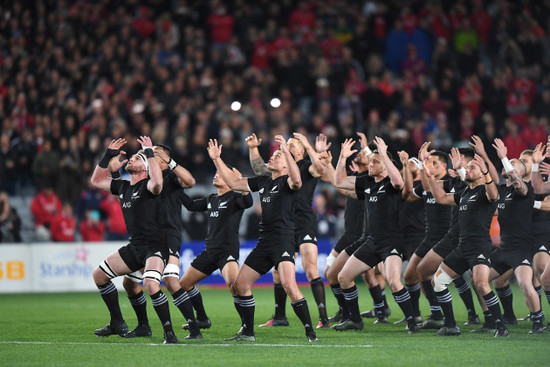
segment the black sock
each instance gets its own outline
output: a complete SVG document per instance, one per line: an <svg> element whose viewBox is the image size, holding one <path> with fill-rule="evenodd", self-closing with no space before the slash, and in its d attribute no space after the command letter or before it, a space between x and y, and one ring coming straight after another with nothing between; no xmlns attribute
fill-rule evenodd
<svg viewBox="0 0 550 367"><path fill-rule="evenodd" d="M483 295L486 305L488 308L493 317L494 317L496 326L498 327L503 324L502 315L499 303L499 301L496 295L495 295L492 291L487 294Z"/></svg>
<svg viewBox="0 0 550 367"><path fill-rule="evenodd" d="M411 298L409 293L405 287L401 288L403 289L393 293L394 298L404 314L408 324L414 323L413 307L411 302Z"/></svg>
<svg viewBox="0 0 550 367"><path fill-rule="evenodd" d="M537 324L538 324L542 325L543 321L543 314L542 309L539 309L539 311L530 313L530 318L534 325Z"/></svg>
<svg viewBox="0 0 550 367"><path fill-rule="evenodd" d="M243 329L243 335L254 336L254 321L255 305L255 301L253 295L249 296L239 296L240 304L242 308L243 312L243 316L244 321L242 325Z"/></svg>
<svg viewBox="0 0 550 367"><path fill-rule="evenodd" d="M473 301L472 293L469 285L461 275L453 281L462 300L467 310L469 318L470 317L478 316L475 311L475 307Z"/></svg>
<svg viewBox="0 0 550 367"><path fill-rule="evenodd" d="M379 285L377 285L374 287L369 288L369 291L373 300L373 302L375 310L377 316L385 316L384 313L385 304L383 296Z"/></svg>
<svg viewBox="0 0 550 367"><path fill-rule="evenodd" d="M197 288L193 287L190 291L187 292L189 296L189 298L195 311L197 316L196 318L199 320L203 321L207 320L207 316L204 308L201 294Z"/></svg>
<svg viewBox="0 0 550 367"><path fill-rule="evenodd" d="M346 289L342 289L348 308L349 312L349 319L354 322L360 322L362 321L359 309L358 300L358 291L355 285L350 288Z"/></svg>
<svg viewBox="0 0 550 367"><path fill-rule="evenodd" d="M143 325L148 325L148 319L146 307L146 298L142 290L137 295L128 297L131 304L137 316L138 324Z"/></svg>
<svg viewBox="0 0 550 367"><path fill-rule="evenodd" d="M389 307L386 296L385 288L380 287L381 291L381 296L382 294L384 304L384 308L389 308Z"/></svg>
<svg viewBox="0 0 550 367"><path fill-rule="evenodd" d="M295 302L290 302L293 308L295 313L300 320L304 326L306 331L306 334L312 332L313 330L311 319L306 299L303 298Z"/></svg>
<svg viewBox="0 0 550 367"><path fill-rule="evenodd" d="M411 305L412 306L413 316L420 316L419 304L419 300L421 291L419 283L416 283L412 285L406 285L406 288L410 295Z"/></svg>
<svg viewBox="0 0 550 367"><path fill-rule="evenodd" d="M114 284L110 280L107 284L97 287L108 309L110 314L111 324L120 324L123 320L119 304L118 292Z"/></svg>
<svg viewBox="0 0 550 367"><path fill-rule="evenodd" d="M319 319L323 321L329 320L328 319L326 308L326 304L325 287L323 282L321 277L314 279L310 282L311 289L316 303L319 311Z"/></svg>
<svg viewBox="0 0 550 367"><path fill-rule="evenodd" d="M541 299L542 291L542 286L536 286L538 287L534 287L534 288L538 295L539 299L539 303L541 306L542 307Z"/></svg>
<svg viewBox="0 0 550 367"><path fill-rule="evenodd" d="M173 331L173 329L170 316L168 300L164 293L160 289L158 292L150 296L155 310L163 326L164 332L168 332Z"/></svg>
<svg viewBox="0 0 550 367"><path fill-rule="evenodd" d="M339 307L344 319L348 317L349 313L343 292L339 284L335 285L331 285L331 289L334 295L337 300Z"/></svg>
<svg viewBox="0 0 550 367"><path fill-rule="evenodd" d="M422 286L425 292L426 297L430 305L430 309L431 313L430 318L434 320L443 320L443 315L441 311L441 308L437 300L437 297L430 279L426 281L422 281Z"/></svg>
<svg viewBox="0 0 550 367"><path fill-rule="evenodd" d="M281 283L274 283L274 287L275 309L275 313L274 318L275 318L279 319L286 318L286 303L287 295Z"/></svg>
<svg viewBox="0 0 550 367"><path fill-rule="evenodd" d="M457 326L456 321L454 315L452 304L452 298L451 294L447 288L444 290L439 292L435 292L437 297L438 302L443 312L445 319L445 326L453 328Z"/></svg>
<svg viewBox="0 0 550 367"><path fill-rule="evenodd" d="M545 291L546 297L549 304L550 304L550 291Z"/></svg>
<svg viewBox="0 0 550 367"><path fill-rule="evenodd" d="M485 320L484 326L490 329L495 329L496 327L495 320L492 314L488 309L487 311L483 311Z"/></svg>
<svg viewBox="0 0 550 367"><path fill-rule="evenodd" d="M199 331L198 325L196 323L195 315L193 311L193 306L190 300L188 293L182 288L181 288L172 295L174 304L180 311L186 320L189 326L189 330L194 333Z"/></svg>
<svg viewBox="0 0 550 367"><path fill-rule="evenodd" d="M233 298L234 302L235 309L236 309L238 313L241 320L241 327L243 323L244 325L244 313L243 309L240 304L240 300L238 296L234 296Z"/></svg>
<svg viewBox="0 0 550 367"><path fill-rule="evenodd" d="M502 305L503 309L503 317L514 319L516 318L513 308L513 294L511 289L509 285L504 286L506 287L499 288L495 288L496 291Z"/></svg>

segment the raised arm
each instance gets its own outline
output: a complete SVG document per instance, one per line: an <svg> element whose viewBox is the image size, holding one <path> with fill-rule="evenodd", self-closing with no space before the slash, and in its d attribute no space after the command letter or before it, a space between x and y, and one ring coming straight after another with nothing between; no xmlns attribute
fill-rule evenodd
<svg viewBox="0 0 550 367"><path fill-rule="evenodd" d="M472 162L472 163L478 165L482 173L484 178L484 182L486 189L486 195L489 202L495 202L498 198L498 189L496 184L490 175L489 176L488 168L483 158L476 153Z"/></svg>
<svg viewBox="0 0 550 367"><path fill-rule="evenodd" d="M495 184L500 184L500 177L499 173L493 163L490 159L486 151L483 142L478 136L474 135L471 138L472 141L468 143L475 149L477 153L486 163L491 177Z"/></svg>
<svg viewBox="0 0 550 367"><path fill-rule="evenodd" d="M109 167L112 159L122 154L127 154L120 148L126 144L126 140L123 138L118 139L113 139L110 143L106 151L96 167L95 168L90 181L93 187L94 187L108 193L111 193L110 186L111 188L111 178L110 173L113 166ZM122 162L119 168L126 162L126 160Z"/></svg>
<svg viewBox="0 0 550 367"><path fill-rule="evenodd" d="M155 157L151 140L148 136L141 136L137 140L141 145L147 159L149 167L149 175L150 179L147 184L147 189L155 195L159 195L162 191L163 185L163 178L159 163Z"/></svg>
<svg viewBox="0 0 550 367"><path fill-rule="evenodd" d="M444 190L442 186L437 183L435 177L433 173L433 157L429 157L424 163L424 172L428 180L430 191L438 204L452 206L456 206L456 203L454 199L454 194L447 194Z"/></svg>
<svg viewBox="0 0 550 367"><path fill-rule="evenodd" d="M543 211L550 211L550 195L544 198L544 200L540 201L534 201L533 208Z"/></svg>
<svg viewBox="0 0 550 367"><path fill-rule="evenodd" d="M404 185L404 182L399 171L389 157L387 153L387 146L383 139L379 137L375 137L374 142L377 147L378 152L386 168L387 173L394 188L398 189L402 189Z"/></svg>
<svg viewBox="0 0 550 367"><path fill-rule="evenodd" d="M527 195L528 191L527 185L519 175L507 157L507 149L502 140L497 138L494 141L493 147L496 151L499 158L500 158L504 168L513 186L515 191L519 194L523 196Z"/></svg>
<svg viewBox="0 0 550 367"><path fill-rule="evenodd" d="M334 180L334 184L337 188L349 190L355 190L355 186L356 176L347 176L346 167L346 160L353 154L358 151L352 148L355 143L354 139L346 139L341 146L341 150L338 162L336 167Z"/></svg>
<svg viewBox="0 0 550 367"><path fill-rule="evenodd" d="M546 147L546 154L545 153L545 148L541 142L536 147L533 152L532 163L531 183L536 194L543 194L550 193L550 182L544 182L540 173L539 168L540 163L542 163L545 157L548 153L548 147Z"/></svg>
<svg viewBox="0 0 550 367"><path fill-rule="evenodd" d="M189 171L182 166L178 164L175 160L171 158L161 149L155 149L154 152L156 157L157 157L164 161L169 167L176 175L180 184L185 188L189 188L193 187L196 183L195 179Z"/></svg>
<svg viewBox="0 0 550 367"><path fill-rule="evenodd" d="M262 140L257 138L256 134L251 134L253 135L248 136L245 140L249 148L249 157L250 163L254 173L261 176L271 176L271 172L267 168L266 164L263 160L259 153L258 148Z"/></svg>
<svg viewBox="0 0 550 367"><path fill-rule="evenodd" d="M466 171L464 167L463 166L463 162L459 149L455 147L451 148L451 152L450 156L453 169L456 173L460 177L461 181L465 181L466 177Z"/></svg>
<svg viewBox="0 0 550 367"><path fill-rule="evenodd" d="M217 171L229 188L239 191L244 192L249 192L250 190L248 186L248 178L239 178L223 161L220 157L222 149L222 145L218 145L218 141L214 139L210 139L209 141L207 150L209 155L213 162L216 167Z"/></svg>
<svg viewBox="0 0 550 367"><path fill-rule="evenodd" d="M409 156L407 152L403 151L399 151L398 154L400 160L403 167L402 172L403 183L402 198L408 201L416 201L417 198L412 195L413 187L413 180L412 173L408 166L409 162Z"/></svg>
<svg viewBox="0 0 550 367"><path fill-rule="evenodd" d="M288 173L288 183L290 187L294 192L300 189L302 185L300 171L292 155L288 149L286 141L282 135L276 135L274 138L275 142L279 144L280 148L284 155L286 162Z"/></svg>
<svg viewBox="0 0 550 367"><path fill-rule="evenodd" d="M313 177L318 178L322 176L325 170L325 166L321 164L317 153L308 141L307 137L299 133L294 133L293 136L300 141L300 142L304 147L309 157L312 164L309 168L309 172Z"/></svg>
<svg viewBox="0 0 550 367"><path fill-rule="evenodd" d="M193 199L187 195L188 194L182 192L181 195L181 202L185 208L189 211L206 211L207 209L207 202L206 198L202 197L197 199Z"/></svg>

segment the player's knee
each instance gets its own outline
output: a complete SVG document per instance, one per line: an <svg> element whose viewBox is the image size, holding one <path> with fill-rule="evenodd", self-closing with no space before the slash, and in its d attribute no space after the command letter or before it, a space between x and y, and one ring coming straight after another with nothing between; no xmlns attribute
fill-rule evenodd
<svg viewBox="0 0 550 367"><path fill-rule="evenodd" d="M416 272L415 269L413 269L407 268L403 276L404 278L405 284L411 285L417 283L418 281L418 277Z"/></svg>
<svg viewBox="0 0 550 367"><path fill-rule="evenodd" d="M485 295L492 291L488 281L489 280L482 277L478 276L473 278L473 283L475 288L481 295Z"/></svg>
<svg viewBox="0 0 550 367"><path fill-rule="evenodd" d="M178 279L176 278L163 278L163 282L170 293L171 294L175 293L176 292L180 289L182 288L179 283Z"/></svg>
<svg viewBox="0 0 550 367"><path fill-rule="evenodd" d="M94 269L92 274L93 276L94 281L96 285L102 285L108 282L110 280L109 279L105 273L98 267Z"/></svg>
<svg viewBox="0 0 550 367"><path fill-rule="evenodd" d="M341 272L337 275L338 282L341 286L343 288L348 288L352 285L350 285L353 281L354 280L345 273Z"/></svg>
<svg viewBox="0 0 550 367"><path fill-rule="evenodd" d="M439 292L446 290L448 286L452 281L454 279L449 275L440 267L439 267L435 274L433 282L434 282L434 291Z"/></svg>
<svg viewBox="0 0 550 367"><path fill-rule="evenodd" d="M388 285L392 291L392 292L396 292L403 288L403 285L400 279L393 277L395 278L389 278L387 281Z"/></svg>

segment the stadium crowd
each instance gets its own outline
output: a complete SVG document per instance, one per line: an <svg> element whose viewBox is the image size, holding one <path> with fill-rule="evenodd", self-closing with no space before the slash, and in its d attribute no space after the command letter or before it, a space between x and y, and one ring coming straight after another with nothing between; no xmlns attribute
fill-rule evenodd
<svg viewBox="0 0 550 367"><path fill-rule="evenodd" d="M396 1L221 1L152 0L146 1L65 1L41 0L9 2L0 6L0 117L2 124L0 143L0 190L11 196L30 192L47 216L54 216L56 224L47 221L33 208L37 230L59 228L60 242L79 232L82 239L121 238L123 221L117 203L86 184L108 141L115 137L126 137L129 156L139 150L136 137L146 135L173 148L174 160L191 171L199 183L208 183L215 170L205 150L209 138L217 138L223 146L224 158L245 173L251 173L245 137L254 132L267 143L277 134L301 133L311 138L321 133L329 138L335 158L343 140L363 130L371 142L376 135L384 138L392 152L403 150L415 156L424 141L432 141L433 148L447 151L453 146L465 146L474 133L488 146L496 138L502 138L511 158L547 139L550 110L550 39L548 35L550 4L545 1ZM343 201L331 190L324 191L315 201L319 216L331 221L343 213ZM278 145L263 144L259 149L264 158L271 154ZM489 149L490 160L500 164L493 149Z"/></svg>

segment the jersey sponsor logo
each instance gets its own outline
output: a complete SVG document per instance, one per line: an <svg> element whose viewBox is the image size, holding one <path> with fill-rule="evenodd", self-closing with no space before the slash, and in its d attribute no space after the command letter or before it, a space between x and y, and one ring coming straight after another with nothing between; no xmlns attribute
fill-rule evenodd
<svg viewBox="0 0 550 367"><path fill-rule="evenodd" d="M482 254L481 254L476 258L485 260L487 258Z"/></svg>
<svg viewBox="0 0 550 367"><path fill-rule="evenodd" d="M428 198L427 200L426 198L426 203L429 204L436 204L436 202L435 198Z"/></svg>
<svg viewBox="0 0 550 367"><path fill-rule="evenodd" d="M502 210L506 208L506 204L504 203L500 203L497 205L497 209Z"/></svg>
<svg viewBox="0 0 550 367"><path fill-rule="evenodd" d="M289 253L286 251L282 254L282 257L290 257Z"/></svg>
<svg viewBox="0 0 550 367"><path fill-rule="evenodd" d="M369 202L377 202L377 196L374 196L369 198Z"/></svg>
<svg viewBox="0 0 550 367"><path fill-rule="evenodd" d="M468 209L468 205L463 205L459 206L459 211L466 211Z"/></svg>
<svg viewBox="0 0 550 367"><path fill-rule="evenodd" d="M525 258L522 262L522 264L531 265L529 261L526 259Z"/></svg>
<svg viewBox="0 0 550 367"><path fill-rule="evenodd" d="M132 206L131 202L125 202L121 204L122 208L127 209L127 208L131 208L131 204Z"/></svg>
<svg viewBox="0 0 550 367"><path fill-rule="evenodd" d="M220 202L218 208L219 209L223 209L227 208L227 201L223 201L225 202Z"/></svg>
<svg viewBox="0 0 550 367"><path fill-rule="evenodd" d="M212 218L216 218L219 217L219 212L217 211L211 211L209 216Z"/></svg>
<svg viewBox="0 0 550 367"><path fill-rule="evenodd" d="M269 203L271 199L271 197L263 197L262 200L262 202L267 203Z"/></svg>
<svg viewBox="0 0 550 367"><path fill-rule="evenodd" d="M235 260L235 259L231 254L227 259L227 261Z"/></svg>

